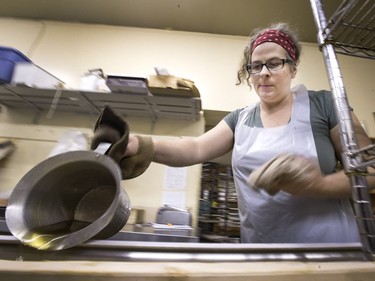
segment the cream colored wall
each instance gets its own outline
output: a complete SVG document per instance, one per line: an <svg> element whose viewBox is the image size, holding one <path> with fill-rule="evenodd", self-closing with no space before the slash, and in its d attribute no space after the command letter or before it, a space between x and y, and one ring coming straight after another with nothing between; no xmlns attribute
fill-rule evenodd
<svg viewBox="0 0 375 281"><path fill-rule="evenodd" d="M192 79L196 84L202 95L204 109L226 110L234 109L250 102L251 98L246 87L234 87L236 80L236 71L244 43L244 37L226 36L186 32L94 25L75 24L56 22L23 21L10 19L0 19L0 44L14 47L30 57L37 64L61 79L69 86L75 88L79 86L80 76L89 69L101 67L107 74L116 74L146 77L151 74L155 74L154 67L167 68L171 74L181 77Z"/></svg>
<svg viewBox="0 0 375 281"><path fill-rule="evenodd" d="M167 68L171 74L194 80L202 95L203 109L230 111L256 101L257 97L254 92L249 93L248 88L244 85L235 87L236 79L236 72L243 49L247 41L247 37L208 34L162 30L148 29L42 21L27 21L4 18L0 18L0 45L15 47L27 55L38 65L60 78L70 87L75 88L79 86L80 76L89 69L100 67L108 74L115 74L146 77L154 73L154 67L160 67ZM375 82L373 78L373 72L375 68L375 61L339 55L339 61L349 101L360 119L365 125L370 136L375 137L375 125L373 113L375 112ZM310 89L329 89L329 86L322 55L315 44L304 43L299 72L294 83L303 83Z"/></svg>
<svg viewBox="0 0 375 281"><path fill-rule="evenodd" d="M194 80L201 93L203 108L209 110L230 111L256 101L258 97L245 86L235 86L237 69L247 38L243 37L172 31L45 21L35 21L0 18L0 45L13 47L24 53L36 64L64 81L67 87L79 88L80 76L89 69L102 68L106 74L114 74L146 77L154 73L154 66L168 69L171 74ZM15 153L21 164L8 162L0 166L1 189L9 190L26 170L44 157L63 131L73 126L90 133L95 120L94 116L61 116L57 113L52 120L41 117L36 124L31 123L35 113L3 110L0 114L2 124L0 138L16 136L21 149ZM370 136L375 136L375 127L373 113L375 109L375 82L373 78L375 61L339 56L349 101L359 118L365 125ZM147 220L153 219L155 210L160 206L165 167L153 163L151 168L143 175L136 179L124 183L136 207L148 207ZM150 120L131 118L133 132L163 137L172 136L176 137L200 135L204 130L204 120L193 122L173 120L159 120L152 128ZM309 89L329 89L322 55L315 44L303 44L303 52L298 74L293 84L304 83ZM200 165L189 168L189 192L186 204L196 215L199 192ZM26 127L36 131L26 136ZM39 143L33 139L32 135L38 135ZM5 173L11 172L12 177Z"/></svg>

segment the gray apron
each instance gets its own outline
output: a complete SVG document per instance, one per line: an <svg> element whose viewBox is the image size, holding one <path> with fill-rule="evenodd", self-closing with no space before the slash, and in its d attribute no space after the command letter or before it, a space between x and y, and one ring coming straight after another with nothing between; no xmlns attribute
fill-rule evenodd
<svg viewBox="0 0 375 281"><path fill-rule="evenodd" d="M298 197L282 191L273 196L268 195L265 191L252 189L245 183L251 172L273 157L286 152L300 154L318 162L316 149L310 122L310 105L308 93L304 86L300 85L293 89L293 107L290 122L282 126L271 128L258 128L245 125L246 121L254 107L248 107L241 111L235 130L235 143L233 148L232 159L233 172L237 191L239 211L241 223L241 242L246 243L330 243L359 242L359 235L357 227L349 200L327 199L319 199Z"/></svg>

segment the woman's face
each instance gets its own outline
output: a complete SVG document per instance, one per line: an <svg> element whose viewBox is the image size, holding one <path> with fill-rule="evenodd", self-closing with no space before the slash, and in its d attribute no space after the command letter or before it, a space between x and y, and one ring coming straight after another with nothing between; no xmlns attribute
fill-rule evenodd
<svg viewBox="0 0 375 281"><path fill-rule="evenodd" d="M250 78L254 88L263 103L276 103L281 101L290 95L291 80L296 76L296 66L286 63L281 69L274 71L269 71L265 65L260 72L256 74L251 74ZM287 54L284 48L277 44L272 42L267 42L261 44L254 49L251 59L251 63L265 63L271 59L275 58L282 59L287 59Z"/></svg>

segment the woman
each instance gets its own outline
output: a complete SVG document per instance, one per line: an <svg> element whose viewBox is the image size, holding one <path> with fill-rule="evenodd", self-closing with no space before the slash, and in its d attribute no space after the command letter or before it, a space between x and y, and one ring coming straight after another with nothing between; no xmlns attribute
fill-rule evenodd
<svg viewBox="0 0 375 281"><path fill-rule="evenodd" d="M232 166L237 191L241 225L241 241L247 243L301 243L356 242L360 240L356 224L349 200L351 196L351 188L349 180L342 170L336 173L337 155L341 155L339 132L331 93L324 91L316 92L308 91L301 85L291 89L291 82L296 75L301 49L296 37L286 24L282 23L255 32L244 52L242 64L238 72L239 83L246 82L253 86L260 99L259 103L234 111L227 116L212 129L201 136L191 139L153 141L154 153L152 161L172 166L187 166L212 160L232 150ZM278 180L279 187L271 195L264 190L247 182L250 174L272 158L283 153L295 155L297 177L284 177ZM353 114L354 125L360 146L369 145L370 141L357 119ZM138 151L140 138L130 136L125 156L134 155ZM369 179L369 184L374 187L374 181Z"/></svg>

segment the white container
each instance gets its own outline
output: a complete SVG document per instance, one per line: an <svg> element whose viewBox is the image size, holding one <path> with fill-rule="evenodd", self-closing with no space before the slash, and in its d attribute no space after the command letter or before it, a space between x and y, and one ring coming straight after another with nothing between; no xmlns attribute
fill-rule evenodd
<svg viewBox="0 0 375 281"><path fill-rule="evenodd" d="M47 88L45 89L54 88L58 88L63 86L65 83L54 76L33 63L16 63L13 72L11 84L16 85L25 85L30 87L39 88Z"/></svg>
<svg viewBox="0 0 375 281"><path fill-rule="evenodd" d="M86 74L80 78L80 90L87 91L91 91L108 92L112 92L106 84L106 80L98 75L94 73L89 73L87 74Z"/></svg>

